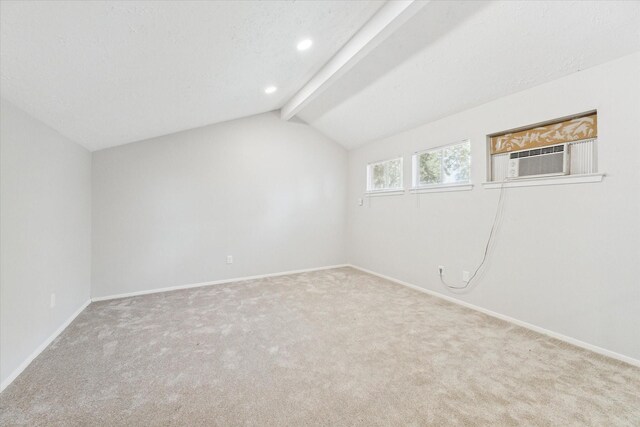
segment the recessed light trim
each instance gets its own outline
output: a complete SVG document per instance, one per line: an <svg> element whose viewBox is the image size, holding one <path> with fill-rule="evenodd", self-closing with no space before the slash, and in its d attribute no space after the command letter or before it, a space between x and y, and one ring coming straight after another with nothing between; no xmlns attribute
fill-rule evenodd
<svg viewBox="0 0 640 427"><path fill-rule="evenodd" d="M272 85L265 88L264 91L267 94L271 94L277 91L277 87Z"/></svg>
<svg viewBox="0 0 640 427"><path fill-rule="evenodd" d="M303 39L305 40L301 40L297 45L297 49L300 51L303 51L308 49L312 46L313 42L311 39Z"/></svg>

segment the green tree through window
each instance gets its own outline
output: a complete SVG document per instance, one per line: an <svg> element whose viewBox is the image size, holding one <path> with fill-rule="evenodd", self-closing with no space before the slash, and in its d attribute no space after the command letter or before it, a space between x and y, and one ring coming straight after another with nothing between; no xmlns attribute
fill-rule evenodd
<svg viewBox="0 0 640 427"><path fill-rule="evenodd" d="M470 145L467 141L467 143L453 145L444 149L443 162L443 170L445 178L444 182L465 182L469 181L470 165Z"/></svg>
<svg viewBox="0 0 640 427"><path fill-rule="evenodd" d="M395 190L402 189L402 158L397 158L367 165L367 191L374 191Z"/></svg>
<svg viewBox="0 0 640 427"><path fill-rule="evenodd" d="M423 185L427 185L440 183L442 179L441 160L442 162L442 150L437 150L439 151L425 153L419 157L420 177L419 183Z"/></svg>
<svg viewBox="0 0 640 427"><path fill-rule="evenodd" d="M462 183L469 182L470 176L470 145L469 141L457 144L426 151L421 153L417 153L414 157L414 185L418 187L441 184Z"/></svg>

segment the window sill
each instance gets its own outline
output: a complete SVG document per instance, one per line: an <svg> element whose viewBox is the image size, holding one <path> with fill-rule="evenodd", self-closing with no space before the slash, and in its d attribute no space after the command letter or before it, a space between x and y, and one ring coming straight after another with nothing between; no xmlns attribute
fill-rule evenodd
<svg viewBox="0 0 640 427"><path fill-rule="evenodd" d="M413 194L431 193L442 192L465 191L469 191L473 189L473 184L467 183L463 183L461 184L448 184L429 186L412 188L410 191Z"/></svg>
<svg viewBox="0 0 640 427"><path fill-rule="evenodd" d="M556 176L540 178L523 178L515 180L500 182L487 182L483 183L484 189L494 189L518 187L540 186L551 185L573 184L584 183L590 183L601 182L606 174L600 173L594 174L571 175L563 176Z"/></svg>
<svg viewBox="0 0 640 427"><path fill-rule="evenodd" d="M401 189L397 190L387 190L369 191L365 192L365 196L367 197L386 196L401 195L405 193L405 189Z"/></svg>

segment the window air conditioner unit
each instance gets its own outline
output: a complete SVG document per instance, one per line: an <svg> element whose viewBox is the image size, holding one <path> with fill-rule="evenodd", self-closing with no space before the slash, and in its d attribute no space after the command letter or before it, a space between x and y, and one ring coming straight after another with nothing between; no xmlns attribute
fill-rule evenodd
<svg viewBox="0 0 640 427"><path fill-rule="evenodd" d="M567 144L562 144L553 146L515 152L510 153L508 172L508 177L511 179L526 178L543 176L566 175L569 173L569 148Z"/></svg>

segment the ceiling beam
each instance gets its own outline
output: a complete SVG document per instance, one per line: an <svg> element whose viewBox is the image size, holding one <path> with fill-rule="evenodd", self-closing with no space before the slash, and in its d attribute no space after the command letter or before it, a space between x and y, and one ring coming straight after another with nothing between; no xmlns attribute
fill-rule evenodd
<svg viewBox="0 0 640 427"><path fill-rule="evenodd" d="M390 0L380 8L372 18L315 74L281 109L281 119L289 120L330 85L400 27L429 1L423 0Z"/></svg>

